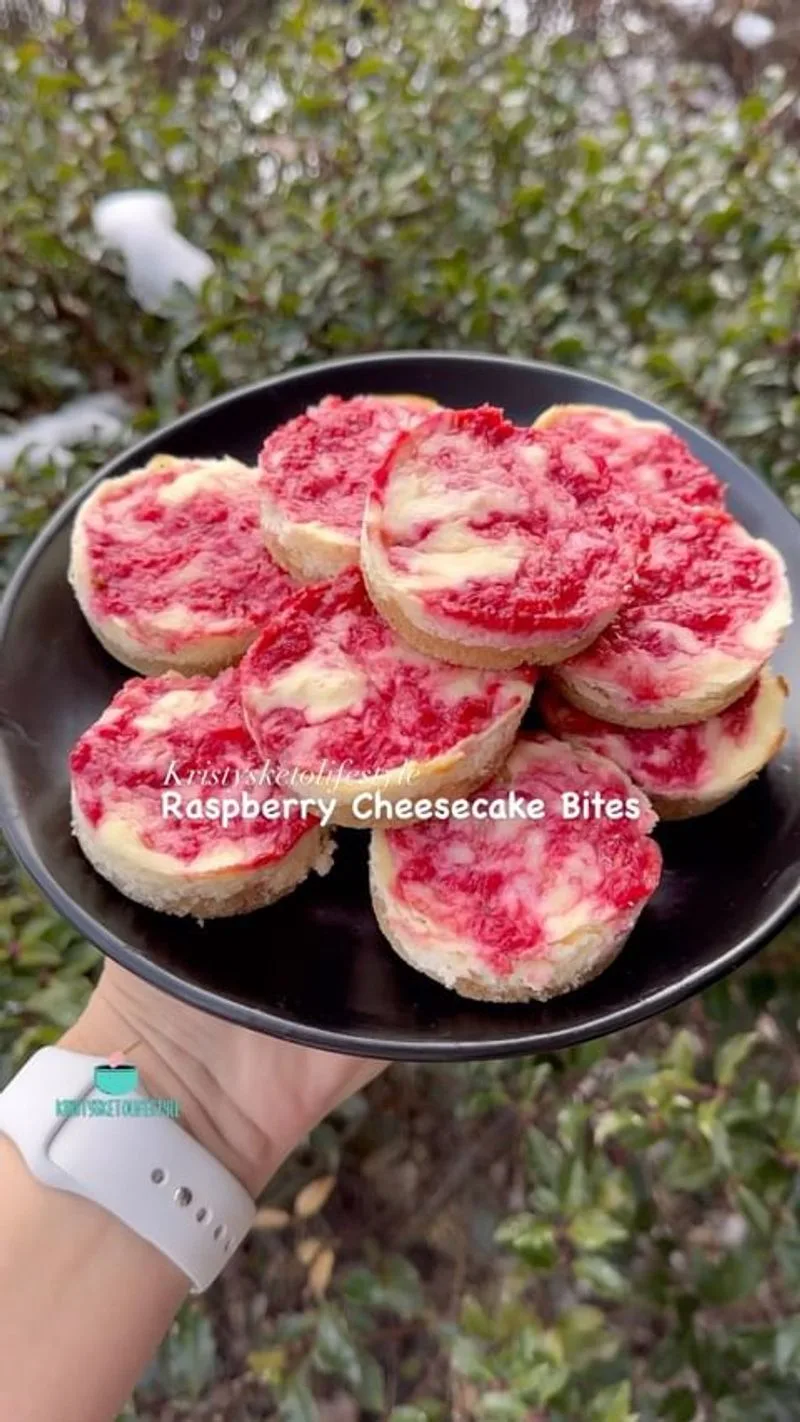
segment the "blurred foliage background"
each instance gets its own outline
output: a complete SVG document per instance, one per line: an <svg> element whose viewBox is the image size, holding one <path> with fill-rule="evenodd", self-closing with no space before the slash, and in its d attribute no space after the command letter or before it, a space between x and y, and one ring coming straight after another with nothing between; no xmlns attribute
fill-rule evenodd
<svg viewBox="0 0 800 1422"><path fill-rule="evenodd" d="M757 6L773 27L762 44L741 41L741 3L468 3L464 0L287 0L283 3L66 3L0 2L0 420L9 430L77 395L106 390L126 400L134 430L148 429L230 387L308 360L352 352L416 347L477 348L574 364L655 397L729 441L800 513L800 172L796 91L800 30L790 2ZM458 1068L398 1067L319 1130L270 1186L252 1239L210 1295L186 1307L127 1411L126 1421L489 1422L795 1422L800 1412L800 1103L798 925L792 926L747 969L661 1021L556 1057ZM0 914L0 1080L32 1047L54 1040L81 1007L98 966L95 954L6 863ZM173 199L182 233L212 255L217 269L198 296L178 292L165 315L144 314L128 292L118 256L103 251L90 222L95 198L126 187L158 187ZM50 511L106 457L89 442L45 460L22 455L2 475L0 518L6 572Z"/></svg>

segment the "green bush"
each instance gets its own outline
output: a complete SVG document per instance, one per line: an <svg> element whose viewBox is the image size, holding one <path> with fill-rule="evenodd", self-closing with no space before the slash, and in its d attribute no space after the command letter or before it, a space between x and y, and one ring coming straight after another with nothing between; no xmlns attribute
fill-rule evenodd
<svg viewBox="0 0 800 1422"><path fill-rule="evenodd" d="M446 0L391 4L292 0L225 52L210 51L175 74L176 26L134 4L101 55L78 29L62 24L2 52L0 322L9 346L0 374L0 410L16 420L83 390L118 389L146 429L226 389L308 359L368 350L419 347L480 348L574 364L655 397L724 438L800 509L800 336L800 163L774 132L781 75L731 109L703 110L703 72L682 71L627 110L604 108L596 87L597 57L569 42L513 35L500 9ZM183 1313L128 1416L323 1419L391 1416L392 1422L576 1422L795 1419L800 1375L800 1095L795 1041L800 1005L795 926L754 965L662 1022L552 1058L451 1070L400 1069L322 1129L270 1187L270 1214L222 1286ZM97 955L10 873L0 913L0 1073L71 1020L86 994ZM91 201L104 192L130 186L163 186L175 201L183 233L213 254L218 270L196 302L183 293L168 318L143 314L129 298L114 258L102 258L90 226ZM68 468L15 469L0 506L11 559L67 489L97 467L98 451L82 449ZM329 1173L338 1185L321 1214L301 1221L290 1210L301 1185Z"/></svg>

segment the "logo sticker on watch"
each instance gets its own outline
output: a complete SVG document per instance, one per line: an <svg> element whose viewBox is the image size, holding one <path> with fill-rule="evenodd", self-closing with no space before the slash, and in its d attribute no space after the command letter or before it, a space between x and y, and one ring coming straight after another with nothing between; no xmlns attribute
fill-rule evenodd
<svg viewBox="0 0 800 1422"><path fill-rule="evenodd" d="M95 1067L94 1072L94 1085L101 1092L110 1096L124 1096L135 1090L138 1084L139 1074L136 1066L127 1062L122 1054L118 1052L111 1055L105 1064Z"/></svg>
<svg viewBox="0 0 800 1422"><path fill-rule="evenodd" d="M119 1052L115 1052L104 1062L95 1067L93 1073L93 1089L98 1095L91 1093L81 1098L58 1098L55 1103L55 1114L60 1117L85 1116L97 1117L140 1116L167 1116L177 1120L180 1113L180 1104L176 1098L155 1098L144 1095L134 1094L139 1084L139 1069Z"/></svg>

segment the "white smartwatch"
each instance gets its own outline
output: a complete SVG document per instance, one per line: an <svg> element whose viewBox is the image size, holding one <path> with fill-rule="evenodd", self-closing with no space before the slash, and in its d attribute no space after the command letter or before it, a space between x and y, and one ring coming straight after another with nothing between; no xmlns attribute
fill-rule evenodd
<svg viewBox="0 0 800 1422"><path fill-rule="evenodd" d="M36 1052L0 1095L0 1131L13 1141L33 1175L43 1184L93 1200L166 1255L190 1279L193 1294L202 1292L212 1283L249 1230L256 1206L239 1181L173 1119L173 1103L154 1101L139 1087L134 1066L111 1067L102 1059L51 1046Z"/></svg>

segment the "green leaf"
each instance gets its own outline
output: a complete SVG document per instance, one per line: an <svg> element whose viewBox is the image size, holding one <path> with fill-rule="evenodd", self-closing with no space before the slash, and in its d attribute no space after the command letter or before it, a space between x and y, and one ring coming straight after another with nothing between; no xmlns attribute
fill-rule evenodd
<svg viewBox="0 0 800 1422"><path fill-rule="evenodd" d="M697 1405L697 1400L694 1393L688 1388L681 1387L669 1390L659 1405L658 1416L665 1419L669 1422L691 1422L698 1416Z"/></svg>
<svg viewBox="0 0 800 1422"><path fill-rule="evenodd" d="M730 439L743 438L751 438L767 433L771 427L774 416L766 402L759 406L751 400L749 407L743 403L728 422L726 431Z"/></svg>
<svg viewBox="0 0 800 1422"><path fill-rule="evenodd" d="M748 1250L742 1249L735 1253L728 1254L717 1264L699 1263L696 1272L696 1283L698 1292L703 1303L719 1305L728 1303L747 1297L753 1293L761 1281L764 1269L764 1262L761 1254L752 1249Z"/></svg>
<svg viewBox="0 0 800 1422"><path fill-rule="evenodd" d="M568 1227L568 1236L578 1248L593 1251L602 1251L606 1246L627 1238L628 1230L623 1224L605 1211L595 1208L588 1208L575 1215Z"/></svg>
<svg viewBox="0 0 800 1422"><path fill-rule="evenodd" d="M743 123L750 124L761 122L766 116L769 111L769 104L766 98L761 94L753 93L746 96L739 104L738 110L739 116Z"/></svg>
<svg viewBox="0 0 800 1422"><path fill-rule="evenodd" d="M774 1219L773 1214L760 1195L745 1184L740 1184L737 1189L737 1199L743 1214L754 1229L763 1236L771 1235L774 1230Z"/></svg>
<svg viewBox="0 0 800 1422"><path fill-rule="evenodd" d="M558 1146L536 1127L530 1127L526 1136L526 1146L535 1178L550 1185L556 1185L563 1158L562 1153Z"/></svg>
<svg viewBox="0 0 800 1422"><path fill-rule="evenodd" d="M584 1255L576 1261L574 1268L575 1277L590 1287L598 1296L614 1300L622 1300L628 1296L629 1286L624 1274L607 1259L599 1255Z"/></svg>
<svg viewBox="0 0 800 1422"><path fill-rule="evenodd" d="M779 1267L787 1288L794 1294L800 1294L800 1233L795 1227L785 1227L775 1235L774 1242Z"/></svg>
<svg viewBox="0 0 800 1422"><path fill-rule="evenodd" d="M291 1379L282 1394L278 1409L278 1414L282 1422L320 1422L318 1410L311 1390L304 1377L298 1375Z"/></svg>
<svg viewBox="0 0 800 1422"><path fill-rule="evenodd" d="M483 1417L487 1422L525 1422L530 1413L527 1404L505 1391L488 1391L483 1394L481 1401L481 1406Z"/></svg>
<svg viewBox="0 0 800 1422"><path fill-rule="evenodd" d="M636 1422L639 1414L631 1410L631 1385L626 1381L613 1386L602 1389L594 1398L589 1409L588 1416L591 1422Z"/></svg>
<svg viewBox="0 0 800 1422"><path fill-rule="evenodd" d="M752 1031L735 1035L726 1041L717 1052L715 1059L715 1077L721 1087L730 1087L738 1071L759 1041L758 1032Z"/></svg>
<svg viewBox="0 0 800 1422"><path fill-rule="evenodd" d="M356 1397L361 1406L368 1411L384 1415L386 1398L383 1372L377 1360L365 1350L360 1349L361 1380L356 1390Z"/></svg>
<svg viewBox="0 0 800 1422"><path fill-rule="evenodd" d="M248 1354L248 1367L263 1381L272 1386L277 1386L283 1381L286 1365L286 1350L280 1347L256 1350Z"/></svg>
<svg viewBox="0 0 800 1422"><path fill-rule="evenodd" d="M196 1400L214 1377L217 1361L216 1342L211 1322L199 1304L187 1303L180 1311L159 1353L158 1368L168 1393L184 1393Z"/></svg>
<svg viewBox="0 0 800 1422"><path fill-rule="evenodd" d="M674 1033L665 1054L665 1061L674 1066L679 1073L688 1083L694 1079L695 1065L702 1049L702 1045L695 1032L683 1028Z"/></svg>
<svg viewBox="0 0 800 1422"><path fill-rule="evenodd" d="M499 1244L510 1246L514 1251L518 1255L534 1268L549 1268L556 1262L558 1252L554 1228L549 1223L535 1219L532 1215L524 1214L510 1218L501 1225L496 1232L495 1238Z"/></svg>
<svg viewBox="0 0 800 1422"><path fill-rule="evenodd" d="M323 1309L320 1314L312 1357L315 1364L321 1371L335 1375L357 1392L363 1383L363 1367L360 1352L351 1335L345 1318L341 1312L331 1306Z"/></svg>
<svg viewBox="0 0 800 1422"><path fill-rule="evenodd" d="M782 1322L776 1331L775 1338L774 1353L775 1367L778 1373L785 1376L800 1377L800 1315L796 1315Z"/></svg>
<svg viewBox="0 0 800 1422"><path fill-rule="evenodd" d="M551 1402L561 1394L569 1380L570 1370L567 1366L548 1360L543 1360L526 1369L520 1378L520 1390L531 1400L543 1406Z"/></svg>
<svg viewBox="0 0 800 1422"><path fill-rule="evenodd" d="M707 1144L700 1139L696 1140L690 1138L680 1142L670 1153L665 1164L662 1177L664 1184L668 1189L690 1193L707 1188L716 1175L716 1164Z"/></svg>
<svg viewBox="0 0 800 1422"><path fill-rule="evenodd" d="M34 993L29 997L26 1005L29 1012L35 1013L61 1029L66 1029L74 1023L87 1001L90 989L87 981L82 978L72 979L63 977L53 979L47 986Z"/></svg>
<svg viewBox="0 0 800 1422"><path fill-rule="evenodd" d="M397 1254L382 1260L375 1270L360 1268L352 1270L347 1274L342 1284L342 1291L347 1298L370 1309L390 1312L401 1318L410 1319L421 1313L424 1301L418 1272L410 1262Z"/></svg>
<svg viewBox="0 0 800 1422"><path fill-rule="evenodd" d="M590 135L580 135L578 143L583 154L586 172L593 177L600 173L605 165L606 157L606 150L604 144Z"/></svg>

